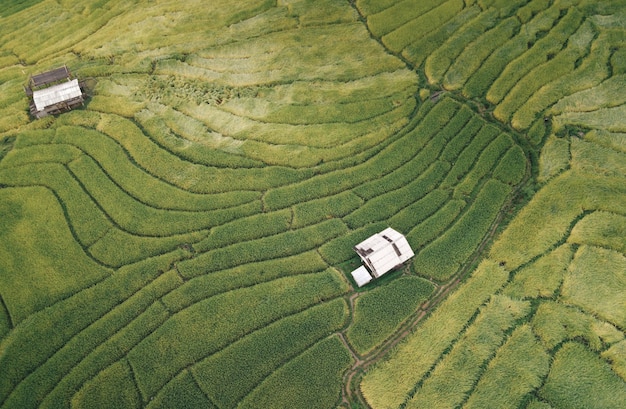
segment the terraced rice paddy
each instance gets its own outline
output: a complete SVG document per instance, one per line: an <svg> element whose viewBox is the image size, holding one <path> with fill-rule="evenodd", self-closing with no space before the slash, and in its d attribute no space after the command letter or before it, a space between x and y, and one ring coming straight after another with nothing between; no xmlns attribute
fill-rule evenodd
<svg viewBox="0 0 626 409"><path fill-rule="evenodd" d="M176 407L243 408L345 407L408 408L416 407L617 408L626 400L626 304L626 134L624 78L626 74L626 2L579 0L423 0L135 1L12 1L0 11L0 396L0 408ZM23 88L29 76L65 64L87 84L89 97L83 108L54 117L31 121ZM404 233L416 254L408 266L358 290L348 273L359 264L352 246L388 226Z"/></svg>

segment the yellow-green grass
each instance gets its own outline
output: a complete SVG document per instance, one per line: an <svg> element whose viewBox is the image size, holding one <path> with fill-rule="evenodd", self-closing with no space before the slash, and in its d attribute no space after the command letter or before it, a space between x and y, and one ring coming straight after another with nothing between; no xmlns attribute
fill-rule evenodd
<svg viewBox="0 0 626 409"><path fill-rule="evenodd" d="M597 33L589 22L583 22L575 33L571 34L567 40L568 46L554 55L549 54L546 62L534 67L514 85L494 110L494 116L504 122L508 122L513 114L539 89L545 85L570 74L575 68L577 61L585 56L589 51L590 45ZM531 118L530 122L516 120L515 125L525 128L535 118Z"/></svg>
<svg viewBox="0 0 626 409"><path fill-rule="evenodd" d="M572 168L591 173L626 177L626 153L616 151L612 149L600 145L575 138L571 141L570 151L572 156L571 161Z"/></svg>
<svg viewBox="0 0 626 409"><path fill-rule="evenodd" d="M374 234L379 232L388 227L385 222L379 222L377 223L372 223L350 231L323 244L319 248L319 253L328 264L335 265L357 257L353 247Z"/></svg>
<svg viewBox="0 0 626 409"><path fill-rule="evenodd" d="M517 83L539 64L542 64L549 60L549 55L556 54L562 49L563 45L567 40L578 28L582 22L584 16L577 8L569 8L565 16L553 27L550 30L546 36L540 39L526 52L509 62L498 78L494 81L486 95L487 100L494 104L499 104Z"/></svg>
<svg viewBox="0 0 626 409"><path fill-rule="evenodd" d="M538 341L528 325L522 325L513 332L507 341L497 352L494 358L490 362L465 404L466 408L482 408L492 405L501 408L518 408L526 396L540 386L550 367L550 356Z"/></svg>
<svg viewBox="0 0 626 409"><path fill-rule="evenodd" d="M177 313L133 349L128 356L144 400L147 401L153 396L177 373L188 366L216 352L255 330L262 328L283 317L300 312L324 300L338 297L347 291L347 283L334 269L321 273L283 278L251 287L236 290L205 299ZM209 326L206 320L207 315L212 317ZM172 332L179 335L172 338Z"/></svg>
<svg viewBox="0 0 626 409"><path fill-rule="evenodd" d="M554 296L560 288L563 281L564 275L572 259L574 251L570 245L565 244L546 254L516 272L513 278L505 288L503 293L509 296L521 299L536 298L550 298Z"/></svg>
<svg viewBox="0 0 626 409"><path fill-rule="evenodd" d="M407 408L415 408L426 407L435 402L442 407L456 407L462 403L474 386L485 366L505 339L507 330L513 327L516 321L527 315L530 310L530 303L522 301L516 301L504 296L494 296L480 311L476 319L452 348L436 365L406 405Z"/></svg>
<svg viewBox="0 0 626 409"><path fill-rule="evenodd" d="M415 312L421 303L427 300L435 288L433 284L422 278L416 277L402 277L384 286L378 287L359 296L355 302L353 320L346 333L347 339L356 351L361 355L366 354L393 334L411 314Z"/></svg>
<svg viewBox="0 0 626 409"><path fill-rule="evenodd" d="M582 339L592 351L601 352L608 346L624 339L624 334L611 324L601 321L588 314L584 313L578 309L558 302L547 301L540 304L532 320L533 332L538 335L546 349L551 350L567 340Z"/></svg>
<svg viewBox="0 0 626 409"><path fill-rule="evenodd" d="M451 295L432 313L428 319L390 353L388 359L379 363L365 375L360 385L360 389L368 403L375 408L396 408L408 399L408 394L427 373L441 355L459 335L481 304L506 282L508 275L506 271L493 262L485 261L477 269L464 285Z"/></svg>
<svg viewBox="0 0 626 409"><path fill-rule="evenodd" d="M335 195L300 203L293 206L293 213L292 228L298 228L317 223L330 218L339 218L351 213L360 207L363 203L363 199L356 195L350 191L346 191Z"/></svg>
<svg viewBox="0 0 626 409"><path fill-rule="evenodd" d="M626 285L626 256L622 253L611 250L584 245L579 248L563 282L560 300L565 303L575 305L621 328L626 327L626 300L623 296Z"/></svg>
<svg viewBox="0 0 626 409"><path fill-rule="evenodd" d="M612 345L612 346L601 354L602 358L611 364L613 371L621 377L626 382L626 339Z"/></svg>
<svg viewBox="0 0 626 409"><path fill-rule="evenodd" d="M427 244L438 237L449 228L466 206L466 201L453 199L446 202L435 212L422 221L409 231L406 237L413 248L419 250ZM417 264L412 264L412 269L420 274L425 272L416 269Z"/></svg>
<svg viewBox="0 0 626 409"><path fill-rule="evenodd" d="M327 303L317 306L298 314L280 320L235 342L223 350L205 359L193 366L191 370L201 389L218 407L233 408L258 385L275 371L330 334L338 330L345 324L349 313L347 303L342 299L336 299Z"/></svg>
<svg viewBox="0 0 626 409"><path fill-rule="evenodd" d="M626 242L623 237L626 237L626 216L613 213L598 211L586 216L574 226L568 238L568 243L585 244L611 249L626 255Z"/></svg>
<svg viewBox="0 0 626 409"><path fill-rule="evenodd" d="M584 346L575 342L569 342L564 345L555 355L548 377L539 392L540 396L554 408L581 408L600 407L609 409L622 407L626 397L626 382L611 371L609 365Z"/></svg>
<svg viewBox="0 0 626 409"><path fill-rule="evenodd" d="M341 392L340 386L343 373L355 362L337 335L333 336L318 343L276 371L264 381L237 406L243 408L255 408L262 407L266 408L305 407L309 406L313 403L320 407L334 407L339 403ZM285 387L286 383L290 387Z"/></svg>
<svg viewBox="0 0 626 409"><path fill-rule="evenodd" d="M450 198L449 193L439 189L433 189L430 193L401 210L392 217L388 219L390 225L395 226L401 231L405 232L409 232L416 226L432 215L446 203ZM417 243L411 243L413 246L417 245Z"/></svg>
<svg viewBox="0 0 626 409"><path fill-rule="evenodd" d="M622 74L611 77L595 86L564 97L547 111L551 114L556 115L568 112L590 112L599 109L612 107L620 105L626 102L624 98L625 89L626 75Z"/></svg>
<svg viewBox="0 0 626 409"><path fill-rule="evenodd" d="M513 269L530 260L542 254L565 239L571 228L572 223L586 210L601 210L613 212L619 212L626 203L626 192L623 178L606 177L574 171L568 171L554 178L539 191L528 204L510 224L490 250L490 257L495 260L505 262L508 268Z"/></svg>
<svg viewBox="0 0 626 409"><path fill-rule="evenodd" d="M613 150L626 153L626 134L615 133L611 133L604 131L597 130L593 130L585 134L585 139L598 145L613 149Z"/></svg>
<svg viewBox="0 0 626 409"><path fill-rule="evenodd" d="M364 11L367 15L367 24L370 30L375 36L380 37L392 31L436 7L442 1L438 0L416 1L418 0L405 0L392 5L377 13L373 13L365 7Z"/></svg>
<svg viewBox="0 0 626 409"><path fill-rule="evenodd" d="M14 326L23 321L31 314L70 296L74 293L95 284L110 275L112 271L103 267L90 258L75 240L64 216L63 209L53 193L42 187L26 187L0 190L0 207L2 216L0 234L0 242L4 243L0 248L0 268L3 272L0 284L0 292Z"/></svg>
<svg viewBox="0 0 626 409"><path fill-rule="evenodd" d="M539 158L539 174L537 178L538 182L546 182L565 170L570 166L571 155L570 152L570 140L567 138L557 138L554 134L549 136L541 150L541 154Z"/></svg>
<svg viewBox="0 0 626 409"><path fill-rule="evenodd" d="M528 160L524 151L519 145L514 145L504 154L493 171L493 177L502 182L514 186L519 184L523 179L527 172L527 168Z"/></svg>

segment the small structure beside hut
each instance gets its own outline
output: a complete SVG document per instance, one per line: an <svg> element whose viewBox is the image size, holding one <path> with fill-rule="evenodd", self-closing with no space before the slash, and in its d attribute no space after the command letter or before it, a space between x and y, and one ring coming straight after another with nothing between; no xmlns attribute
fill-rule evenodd
<svg viewBox="0 0 626 409"><path fill-rule="evenodd" d="M78 79L73 78L67 66L65 66L36 75L30 77L29 84L25 89L25 91L30 100L30 114L36 118L40 118L68 111L79 105L83 105L84 101L84 95Z"/></svg>
<svg viewBox="0 0 626 409"><path fill-rule="evenodd" d="M390 271L399 267L406 261L413 257L414 253L405 237L400 233L390 227L356 245L354 249L365 264L350 273L359 287L369 283L372 279L378 278Z"/></svg>

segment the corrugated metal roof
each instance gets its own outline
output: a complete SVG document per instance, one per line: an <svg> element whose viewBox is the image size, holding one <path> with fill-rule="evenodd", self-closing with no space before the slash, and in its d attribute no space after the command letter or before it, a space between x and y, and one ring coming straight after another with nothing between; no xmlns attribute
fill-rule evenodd
<svg viewBox="0 0 626 409"><path fill-rule="evenodd" d="M370 269L375 277L379 277L413 257L414 253L405 237L395 230L391 228L387 228L381 232L372 236L355 246L355 249L364 262Z"/></svg>
<svg viewBox="0 0 626 409"><path fill-rule="evenodd" d="M70 73L66 66L51 70L50 71L35 75L31 76L31 82L32 86L36 87L41 86L46 84L64 79L70 77Z"/></svg>
<svg viewBox="0 0 626 409"><path fill-rule="evenodd" d="M369 272L364 266L361 266L355 270L351 272L351 274L358 286L361 287L366 284L370 282L372 279L372 277Z"/></svg>
<svg viewBox="0 0 626 409"><path fill-rule="evenodd" d="M76 79L44 89L34 91L33 96L33 100L38 111L42 111L47 107L65 101L80 97L82 94L77 78Z"/></svg>

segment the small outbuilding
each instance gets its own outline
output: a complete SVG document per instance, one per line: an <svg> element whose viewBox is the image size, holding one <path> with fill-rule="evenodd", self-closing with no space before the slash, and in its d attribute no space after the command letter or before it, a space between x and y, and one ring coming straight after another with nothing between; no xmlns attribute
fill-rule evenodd
<svg viewBox="0 0 626 409"><path fill-rule="evenodd" d="M30 111L32 116L39 118L68 111L79 105L84 105L84 95L78 79L73 78L67 66L64 66L59 68L39 74L30 77L29 84L25 89L25 91L30 100Z"/></svg>
<svg viewBox="0 0 626 409"><path fill-rule="evenodd" d="M390 227L357 244L354 249L365 264L351 273L357 284L360 287L366 284L374 278L378 278L388 272L401 266L405 262L414 256L414 253L405 237L400 233Z"/></svg>

